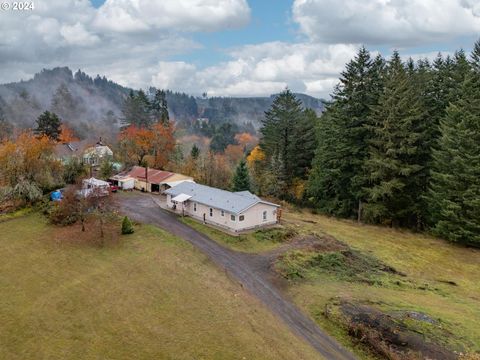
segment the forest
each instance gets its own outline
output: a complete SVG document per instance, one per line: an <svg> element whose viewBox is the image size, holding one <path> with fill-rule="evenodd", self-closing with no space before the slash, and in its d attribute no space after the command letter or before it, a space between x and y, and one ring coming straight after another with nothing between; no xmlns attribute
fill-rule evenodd
<svg viewBox="0 0 480 360"><path fill-rule="evenodd" d="M396 51L387 59L379 55L374 56L363 46L347 64L322 115L288 89L273 97L262 118L259 130L230 121L225 117L235 112L235 106L228 99L216 98L192 101L193 97L178 95L184 103L181 107L186 114L199 114L198 104L211 103L225 112L210 117L211 121L192 120L193 134L172 117L172 92L157 89L130 91L124 98L118 118L119 126L117 134L111 143L117 161L127 168L134 165L144 165L184 173L207 185L234 190L250 190L260 195L284 200L331 216L354 219L360 222L429 232L451 241L471 246L480 246L480 42L474 45L471 55L459 50L451 56L439 54L434 60L406 60ZM1 196L5 199L21 199L28 202L36 201L43 194L86 173L79 163L58 164L53 159L55 144L70 142L80 134L69 123L68 107L61 101L53 101L52 110L40 114L32 131L19 129L3 114L0 125L3 140L0 147ZM110 163L101 167L102 177L108 177L114 171ZM68 97L67 86L58 89L56 99ZM76 81L91 82L86 75L76 74Z"/></svg>

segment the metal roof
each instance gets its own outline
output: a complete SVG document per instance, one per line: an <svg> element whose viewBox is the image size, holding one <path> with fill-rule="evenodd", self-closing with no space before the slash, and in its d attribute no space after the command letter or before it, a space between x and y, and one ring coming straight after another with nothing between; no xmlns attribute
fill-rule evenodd
<svg viewBox="0 0 480 360"><path fill-rule="evenodd" d="M255 195L247 191L237 192L231 192L191 182L183 182L165 191L165 193L174 197L182 194L186 194L192 196L189 200L222 210L235 214L238 214L258 203L262 203L277 207L280 207L278 205L264 201Z"/></svg>
<svg viewBox="0 0 480 360"><path fill-rule="evenodd" d="M174 173L166 171L154 169L152 168L148 168L148 183L159 184L163 181L175 174ZM138 166L134 166L131 171L127 173L127 175L135 178L142 181L145 181L145 168Z"/></svg>
<svg viewBox="0 0 480 360"><path fill-rule="evenodd" d="M184 193L178 195L173 198L172 197L172 201L178 202L181 203L185 202L185 201L190 199L193 196L185 194L182 194Z"/></svg>

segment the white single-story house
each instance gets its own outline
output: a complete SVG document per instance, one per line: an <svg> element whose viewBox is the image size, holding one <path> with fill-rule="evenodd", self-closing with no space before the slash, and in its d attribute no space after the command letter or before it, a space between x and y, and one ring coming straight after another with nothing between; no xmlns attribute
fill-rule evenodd
<svg viewBox="0 0 480 360"><path fill-rule="evenodd" d="M163 192L167 195L166 203L168 208L178 213L195 218L205 223L214 225L225 229L234 233L265 226L277 224L279 220L279 205L265 201L248 191L234 192L227 191L191 182L185 182L185 181Z"/></svg>

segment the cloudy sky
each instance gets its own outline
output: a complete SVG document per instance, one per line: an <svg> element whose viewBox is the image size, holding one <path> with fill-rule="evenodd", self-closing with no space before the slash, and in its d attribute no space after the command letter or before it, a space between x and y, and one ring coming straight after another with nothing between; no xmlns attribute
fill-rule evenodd
<svg viewBox="0 0 480 360"><path fill-rule="evenodd" d="M105 0L34 0L34 9L29 11L0 10L0 83L25 80L43 68L66 65L75 70L79 68L92 75L102 74L124 85L136 88L153 86L199 94L205 91L210 95L241 96L269 95L288 87L296 91L320 97L328 97L344 65L355 53L361 43L373 51L388 55L395 47L405 56L432 57L439 51L450 54L456 49L463 48L468 51L480 35L480 0Z"/></svg>

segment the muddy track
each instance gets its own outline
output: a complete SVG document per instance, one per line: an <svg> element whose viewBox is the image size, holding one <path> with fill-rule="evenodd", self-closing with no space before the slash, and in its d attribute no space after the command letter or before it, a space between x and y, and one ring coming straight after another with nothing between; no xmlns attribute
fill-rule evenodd
<svg viewBox="0 0 480 360"><path fill-rule="evenodd" d="M136 193L131 195L117 197L121 212L127 215L136 221L157 226L189 242L208 256L211 260L230 274L247 290L259 299L275 314L283 320L292 331L312 345L320 355L329 360L337 359L354 360L354 356L319 328L314 321L307 316L286 297L268 274L257 255L249 255L233 251L222 246L203 234L195 230L178 220L176 216L160 208L154 201L151 195Z"/></svg>

